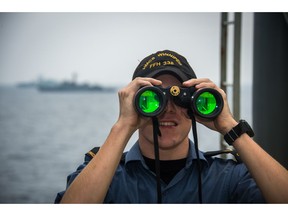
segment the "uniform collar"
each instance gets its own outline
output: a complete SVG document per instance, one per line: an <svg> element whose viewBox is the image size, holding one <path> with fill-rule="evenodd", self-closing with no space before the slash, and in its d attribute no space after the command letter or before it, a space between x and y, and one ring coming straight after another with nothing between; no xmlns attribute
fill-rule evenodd
<svg viewBox="0 0 288 216"><path fill-rule="evenodd" d="M143 163L141 164L145 164L144 159L141 153L139 145L139 144L138 140L131 148L127 154L126 155L125 161L125 165L133 161L139 161ZM191 166L193 160L197 160L194 143L189 139L189 150L187 158L186 167L187 169L190 165ZM202 163L206 163L208 166L208 162L204 156L203 152L199 151L199 158Z"/></svg>

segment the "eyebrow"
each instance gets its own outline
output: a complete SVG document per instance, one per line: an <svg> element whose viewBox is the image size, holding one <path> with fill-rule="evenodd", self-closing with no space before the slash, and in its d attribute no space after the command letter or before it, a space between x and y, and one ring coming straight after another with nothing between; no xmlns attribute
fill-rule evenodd
<svg viewBox="0 0 288 216"><path fill-rule="evenodd" d="M163 85L159 85L156 87L160 87L166 89L171 88L173 86L177 86L181 88L185 88L182 84L180 85L170 85L166 87L163 87Z"/></svg>

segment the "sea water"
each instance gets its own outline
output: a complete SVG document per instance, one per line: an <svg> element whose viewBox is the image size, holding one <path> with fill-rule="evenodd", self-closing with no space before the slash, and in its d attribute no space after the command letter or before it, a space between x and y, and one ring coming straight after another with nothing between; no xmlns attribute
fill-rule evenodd
<svg viewBox="0 0 288 216"><path fill-rule="evenodd" d="M113 92L67 93L44 93L32 88L25 89L13 87L0 87L0 94L0 203L53 203L56 196L57 192L64 190L66 186L66 177L76 169L83 161L85 153L96 146L101 146L105 140L112 126L117 121L119 109L117 91ZM220 149L220 135L198 124L197 124L199 144L199 148L204 151L215 150ZM242 88L241 111L242 117L252 123L251 106L251 87ZM127 150L133 145L137 138L137 133L135 133L130 140L125 150ZM191 133L189 138L193 139Z"/></svg>

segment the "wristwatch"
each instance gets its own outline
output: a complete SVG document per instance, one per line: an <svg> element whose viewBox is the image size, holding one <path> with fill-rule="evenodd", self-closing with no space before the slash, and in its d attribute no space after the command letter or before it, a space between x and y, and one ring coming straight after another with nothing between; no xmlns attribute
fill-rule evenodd
<svg viewBox="0 0 288 216"><path fill-rule="evenodd" d="M240 120L239 123L226 134L224 136L224 140L230 145L232 145L235 140L243 134L246 133L251 137L255 136L254 135L254 132L249 124L244 120Z"/></svg>

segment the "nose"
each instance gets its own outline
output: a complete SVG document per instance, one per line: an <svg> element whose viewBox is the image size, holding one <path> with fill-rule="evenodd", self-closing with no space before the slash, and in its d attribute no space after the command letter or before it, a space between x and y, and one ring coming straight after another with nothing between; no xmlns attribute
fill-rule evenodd
<svg viewBox="0 0 288 216"><path fill-rule="evenodd" d="M176 112L176 104L173 102L172 98L169 98L165 109L164 112L168 112L171 113Z"/></svg>

